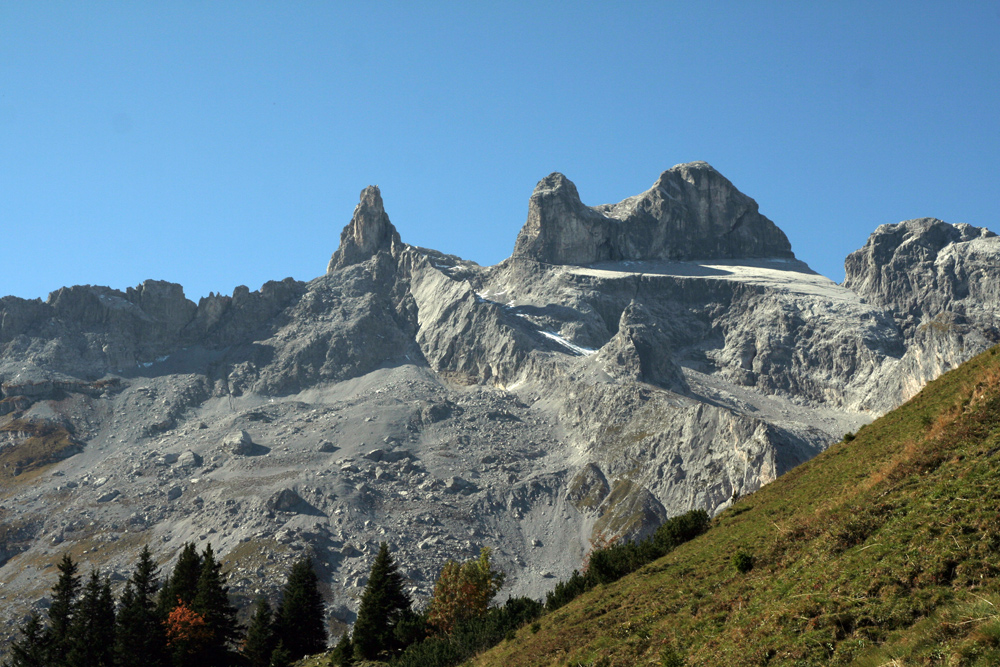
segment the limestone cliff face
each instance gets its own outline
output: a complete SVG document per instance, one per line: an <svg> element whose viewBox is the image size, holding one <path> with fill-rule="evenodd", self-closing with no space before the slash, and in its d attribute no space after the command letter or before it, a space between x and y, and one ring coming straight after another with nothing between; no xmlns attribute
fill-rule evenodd
<svg viewBox="0 0 1000 667"><path fill-rule="evenodd" d="M538 183L530 201L528 218L515 243L514 255L552 264L587 264L605 261L668 259L680 260L776 257L789 258L794 257L785 234L759 212L756 202L737 190L727 179L705 162L695 162L676 166L662 174L651 189L617 204L589 207L582 203L576 188L563 174L553 173Z"/></svg>
<svg viewBox="0 0 1000 667"><path fill-rule="evenodd" d="M992 312L1000 307L1000 284L992 279L1000 260L1000 237L987 229L964 224L950 224L934 218L921 218L878 227L864 247L850 254L845 261L845 285L875 305L889 309L899 318L901 326L909 333L922 321L947 311L953 316L964 317L984 307Z"/></svg>
<svg viewBox="0 0 1000 667"><path fill-rule="evenodd" d="M1000 342L1000 237L987 229L964 224L950 224L934 218L921 218L878 227L862 248L849 255L845 262L845 285L871 304L883 309L894 319L903 337L906 350L893 370L886 373L878 390L873 390L871 404L883 412L914 395L925 383L974 355Z"/></svg>
<svg viewBox="0 0 1000 667"><path fill-rule="evenodd" d="M344 267L367 260L381 250L396 253L403 247L399 235L386 214L379 188L375 185L366 187L362 192L359 203L356 207L350 223L342 230L340 246L331 258L327 271L329 273Z"/></svg>

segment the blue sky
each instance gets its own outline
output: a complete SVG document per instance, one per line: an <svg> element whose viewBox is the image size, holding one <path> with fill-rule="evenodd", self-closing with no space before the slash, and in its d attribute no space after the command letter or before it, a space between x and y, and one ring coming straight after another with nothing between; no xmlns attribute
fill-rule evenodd
<svg viewBox="0 0 1000 667"><path fill-rule="evenodd" d="M102 284L123 289L150 277L182 283L190 299L290 276L306 280L322 274L364 186L380 184L388 213L404 240L492 265L510 254L536 181L557 170L575 182L586 204L612 203L648 188L662 171L678 163L706 159L751 198L788 234L797 256L837 282L843 279L843 261L878 225L926 215L998 229L997 198L1000 186L1000 2L469 3L199 2L87 3L0 1L0 224L5 242L0 293L35 298L68 284Z"/></svg>

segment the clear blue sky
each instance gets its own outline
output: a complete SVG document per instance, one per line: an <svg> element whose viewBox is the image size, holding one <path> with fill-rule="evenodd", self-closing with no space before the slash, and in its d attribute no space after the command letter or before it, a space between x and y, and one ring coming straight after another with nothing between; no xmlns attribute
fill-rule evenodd
<svg viewBox="0 0 1000 667"><path fill-rule="evenodd" d="M1000 185L1000 2L659 2L641 3L56 2L0 0L0 225L4 245L0 292L34 299L67 284L103 284L122 289L152 277L182 283L190 299L290 276L306 280L322 274L364 185L380 184L388 213L404 240L492 265L509 255L537 180L559 170L576 183L585 204L613 203L648 188L662 171L677 163L706 159L747 194L787 233L799 258L839 282L846 253L861 247L875 226L925 215L997 229Z"/></svg>

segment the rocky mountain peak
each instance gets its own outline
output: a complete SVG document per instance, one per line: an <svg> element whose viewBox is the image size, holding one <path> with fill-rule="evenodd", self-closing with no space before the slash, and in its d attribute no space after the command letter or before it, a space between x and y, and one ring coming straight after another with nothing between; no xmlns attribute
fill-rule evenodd
<svg viewBox="0 0 1000 667"><path fill-rule="evenodd" d="M1000 263L1000 238L990 230L962 223L952 224L933 218L920 218L880 226L872 233L864 247L850 254L845 261L845 286L863 297L871 304L894 310L903 321L904 329L910 329L928 317L934 317L947 310L963 318L974 316L963 304L967 301L977 304L996 304L1000 290L989 276Z"/></svg>
<svg viewBox="0 0 1000 667"><path fill-rule="evenodd" d="M378 186L372 184L363 190L350 222L342 231L340 245L332 257L327 269L328 273L366 260L383 250L395 253L402 245L398 232L392 224L384 209L383 201Z"/></svg>
<svg viewBox="0 0 1000 667"><path fill-rule="evenodd" d="M515 244L514 255L552 264L587 264L606 261L663 259L681 260L777 257L794 258L787 236L768 219L760 214L756 202L736 189L731 182L705 162L693 162L676 166L664 172L650 190L615 204L590 207L583 204L574 184L561 173L551 174L539 182L530 200L528 218Z"/></svg>

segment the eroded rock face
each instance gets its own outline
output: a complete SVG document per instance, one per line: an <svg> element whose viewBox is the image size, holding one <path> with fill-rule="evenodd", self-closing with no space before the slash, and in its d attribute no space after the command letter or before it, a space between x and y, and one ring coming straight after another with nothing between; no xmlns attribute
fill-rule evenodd
<svg viewBox="0 0 1000 667"><path fill-rule="evenodd" d="M898 325L906 350L896 367L885 375L870 404L876 410L885 411L914 395L927 382L972 356L1000 342L1000 238L987 229L964 224L950 224L934 218L921 218L878 227L864 247L850 254L845 261L845 285L875 306L883 309Z"/></svg>
<svg viewBox="0 0 1000 667"><path fill-rule="evenodd" d="M759 212L756 202L740 192L724 177L703 161L675 166L662 174L651 189L616 204L590 207L582 203L575 185L562 174L554 173L540 181L531 197L528 218L515 243L514 255L552 264L587 264L606 261L669 259L675 260L766 257L794 257L785 234Z"/></svg>
<svg viewBox="0 0 1000 667"><path fill-rule="evenodd" d="M604 362L604 369L615 377L654 384L676 391L683 392L688 388L681 368L675 361L671 341L661 325L643 306L633 300L621 313L617 334L601 349L599 360Z"/></svg>
<svg viewBox="0 0 1000 667"><path fill-rule="evenodd" d="M339 269L368 259L382 249L394 253L403 247L399 235L385 212L379 188L375 186L369 186L361 192L361 199L355 210L351 221L342 231L340 246L331 258L327 271L329 273Z"/></svg>
<svg viewBox="0 0 1000 667"><path fill-rule="evenodd" d="M895 314L904 330L908 333L923 320L946 311L962 316L978 309L1000 303L1000 285L995 279L996 268L1000 263L1000 238L987 229L964 224L950 224L934 218L921 218L878 227L864 247L850 254L845 261L845 285L874 304L890 310Z"/></svg>

